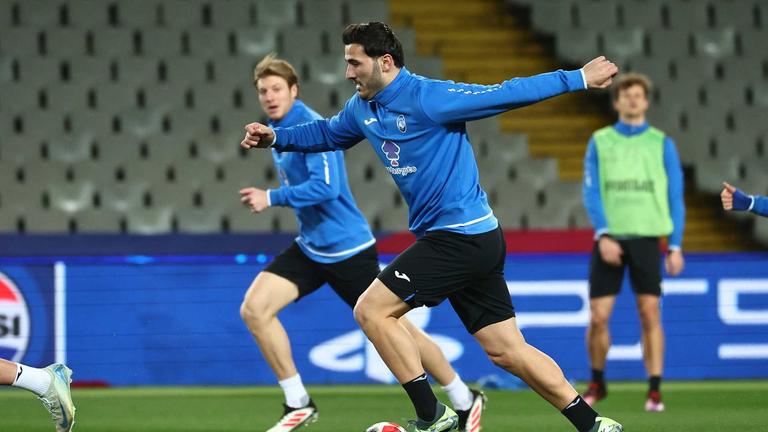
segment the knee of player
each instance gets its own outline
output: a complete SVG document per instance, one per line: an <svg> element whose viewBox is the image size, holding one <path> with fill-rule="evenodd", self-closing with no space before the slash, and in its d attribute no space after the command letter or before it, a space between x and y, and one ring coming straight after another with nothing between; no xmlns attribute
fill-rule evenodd
<svg viewBox="0 0 768 432"><path fill-rule="evenodd" d="M604 328L608 326L608 320L609 322L610 315L606 313L595 312L593 311L590 316L590 326L594 328Z"/></svg>
<svg viewBox="0 0 768 432"><path fill-rule="evenodd" d="M650 307L646 307L644 308L640 308L638 312L641 324L645 328L651 328L656 326L660 324L660 314L658 308Z"/></svg>
<svg viewBox="0 0 768 432"><path fill-rule="evenodd" d="M517 356L510 350L502 350L504 351L492 352L487 352L489 359L497 366L501 368L510 372L515 373L519 368L519 356Z"/></svg>
<svg viewBox="0 0 768 432"><path fill-rule="evenodd" d="M250 326L258 326L266 322L274 316L267 309L257 302L251 301L245 301L241 304L240 311L240 315L243 321L247 323Z"/></svg>

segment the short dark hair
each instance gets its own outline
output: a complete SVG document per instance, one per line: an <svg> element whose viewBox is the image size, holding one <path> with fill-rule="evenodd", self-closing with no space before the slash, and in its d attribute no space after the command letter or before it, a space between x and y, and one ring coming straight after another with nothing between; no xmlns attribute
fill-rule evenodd
<svg viewBox="0 0 768 432"><path fill-rule="evenodd" d="M617 100L620 92L636 85L640 85L643 89L647 99L653 87L653 85L649 77L643 74L631 72L620 75L614 84L612 90L613 101Z"/></svg>
<svg viewBox="0 0 768 432"><path fill-rule="evenodd" d="M394 60L395 66L399 68L404 66L404 56L401 43L388 25L382 22L369 22L367 23L351 24L344 30L342 38L345 45L354 44L358 44L362 45L366 54L370 57L380 57L386 54L390 54Z"/></svg>

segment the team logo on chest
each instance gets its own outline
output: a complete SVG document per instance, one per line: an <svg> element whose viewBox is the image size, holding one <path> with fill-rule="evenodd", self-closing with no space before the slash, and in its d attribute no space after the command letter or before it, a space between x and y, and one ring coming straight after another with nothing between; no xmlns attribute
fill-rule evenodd
<svg viewBox="0 0 768 432"><path fill-rule="evenodd" d="M401 133L405 133L407 130L407 126L405 118L406 117L402 114L397 117L396 122L398 129Z"/></svg>

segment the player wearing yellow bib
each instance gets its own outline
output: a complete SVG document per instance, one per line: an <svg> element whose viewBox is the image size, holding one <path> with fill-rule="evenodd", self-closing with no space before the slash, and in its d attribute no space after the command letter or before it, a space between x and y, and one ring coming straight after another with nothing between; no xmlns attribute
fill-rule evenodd
<svg viewBox="0 0 768 432"><path fill-rule="evenodd" d="M619 115L619 122L595 132L590 140L585 158L583 194L585 205L595 231L595 242L590 265L590 306L591 318L587 333L587 344L592 370L592 382L583 397L591 405L608 395L604 372L610 341L608 323L627 267L636 299L642 333L643 358L649 378L649 389L645 406L646 411L664 411L660 390L664 351L664 336L660 318L659 301L661 294L660 237L668 237L668 251L665 262L667 272L674 277L683 270L684 260L681 248L685 216L682 169L674 142L661 131L648 125L645 115L649 105L648 96L651 84L647 77L637 74L627 74L617 80L613 90L613 105Z"/></svg>

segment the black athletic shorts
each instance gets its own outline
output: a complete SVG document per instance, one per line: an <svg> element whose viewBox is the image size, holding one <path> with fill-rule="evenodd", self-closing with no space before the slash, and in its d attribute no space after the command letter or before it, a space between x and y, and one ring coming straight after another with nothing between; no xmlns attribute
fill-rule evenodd
<svg viewBox="0 0 768 432"><path fill-rule="evenodd" d="M327 264L315 262L308 257L295 242L275 258L264 270L287 279L298 286L299 294L298 300L320 288L324 283L328 283L331 287L350 307L354 307L361 294L367 289L377 276L380 270L378 256L375 245L370 247L343 261Z"/></svg>
<svg viewBox="0 0 768 432"><path fill-rule="evenodd" d="M516 316L504 276L504 264L506 256L506 247L502 230L498 229L486 233L475 235L467 235L443 231L430 231L401 254L379 274L378 278L392 291L412 307L437 305L447 298L467 329L472 334L487 326Z"/></svg>
<svg viewBox="0 0 768 432"><path fill-rule="evenodd" d="M625 271L628 266L632 289L637 294L661 295L661 254L659 248L659 239L654 237L618 240L624 252L622 266L613 266L603 261L599 251L598 242L594 243L590 266L589 282L590 288L590 298L617 295L620 291Z"/></svg>

